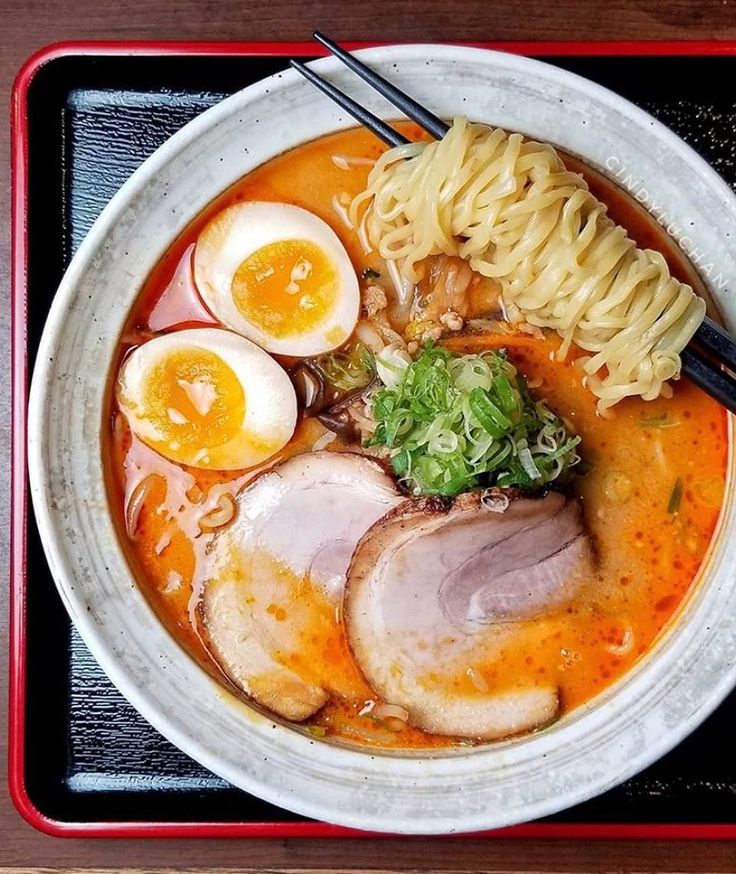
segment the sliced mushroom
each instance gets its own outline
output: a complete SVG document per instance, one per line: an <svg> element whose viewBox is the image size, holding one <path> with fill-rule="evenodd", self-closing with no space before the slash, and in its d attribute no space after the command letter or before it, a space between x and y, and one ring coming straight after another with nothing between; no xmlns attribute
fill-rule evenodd
<svg viewBox="0 0 736 874"><path fill-rule="evenodd" d="M288 719L303 720L322 707L330 690L347 693L350 678L340 674L322 654L343 639L335 616L342 599L345 577L356 544L374 522L402 501L391 479L377 463L357 455L324 451L305 454L291 459L259 477L239 495L236 521L213 540L208 556L201 614L211 652L232 681L263 706Z"/></svg>
<svg viewBox="0 0 736 874"><path fill-rule="evenodd" d="M408 710L411 724L434 733L490 739L512 735L532 728L553 718L559 706L557 688L547 682L540 685L535 677L511 677L502 692L458 682L469 666L508 640L520 622L561 606L572 596L591 569L592 556L579 505L555 493L533 500L511 495L511 499L493 501L488 493L471 493L458 498L450 505L435 500L409 501L378 521L364 536L355 552L348 576L345 609L346 628L353 653L368 682L382 698Z"/></svg>
<svg viewBox="0 0 736 874"><path fill-rule="evenodd" d="M295 389L299 403L306 415L316 415L324 408L326 391L323 377L318 367L311 360L307 359L298 364L290 373Z"/></svg>

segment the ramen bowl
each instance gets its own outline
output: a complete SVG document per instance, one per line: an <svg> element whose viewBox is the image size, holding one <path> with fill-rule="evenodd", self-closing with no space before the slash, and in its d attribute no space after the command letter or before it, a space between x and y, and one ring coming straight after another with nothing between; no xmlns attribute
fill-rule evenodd
<svg viewBox="0 0 736 874"><path fill-rule="evenodd" d="M43 542L59 592L80 634L109 677L135 708L171 742L225 780L274 804L330 823L392 833L438 834L496 828L541 817L590 798L629 777L675 746L724 699L736 682L736 542L727 536L734 524L734 496L729 477L721 517L700 573L679 613L646 654L620 681L543 732L484 746L403 753L360 749L314 738L247 705L216 683L173 639L147 602L126 559L108 502L102 445L107 395L120 334L140 288L169 245L215 197L242 176L285 150L354 124L294 72L284 72L235 94L184 127L139 168L108 205L79 249L57 293L40 346L30 395L28 443L31 492ZM364 59L443 118L465 113L477 120L550 142L622 184L652 212L699 269L726 322L736 324L736 304L726 291L736 285L736 258L729 240L736 227L736 198L718 175L664 126L613 93L556 67L511 55L461 47L409 45L361 52ZM393 117L383 101L332 59L322 59L314 67L381 117Z"/></svg>

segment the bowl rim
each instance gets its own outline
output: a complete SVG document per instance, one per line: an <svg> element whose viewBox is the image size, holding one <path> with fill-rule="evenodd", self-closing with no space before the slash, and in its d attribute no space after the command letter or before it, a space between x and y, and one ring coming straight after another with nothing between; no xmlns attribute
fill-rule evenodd
<svg viewBox="0 0 736 874"><path fill-rule="evenodd" d="M150 156L110 200L72 259L52 305L39 348L31 388L28 410L28 459L31 493L50 567L66 607L90 650L118 689L167 738L216 773L231 779L205 746L187 735L134 684L97 623L85 613L82 603L69 584L63 546L66 539L55 523L44 478L46 466L42 425L51 382L53 352L63 337L66 307L88 264L127 208L131 197L148 183L192 141L207 133L219 120L228 117L235 107L261 96L269 88L288 88L300 81L297 73L288 71L258 82L222 101L182 128ZM713 169L669 130L642 111L614 93L579 76L540 61L485 49L427 44L397 45L361 50L360 55L377 63L402 58L433 56L442 59L480 57L500 61L511 71L532 71L583 90L627 117L656 130L700 175L705 184L726 200L734 201L733 192ZM646 766L681 740L714 709L736 682L736 667L732 666L699 704L696 717L676 731L670 730L640 756L631 759L610 778L567 795L564 806L576 803L607 789ZM488 823L487 815L482 812L465 816L460 827L450 820L442 828L434 818L429 822L392 823L402 832L432 834L457 831L472 831L519 822L518 815ZM267 790L258 782L248 786L242 776L237 784L274 803L317 818L325 817L325 805L300 799L298 804L282 790ZM331 821L358 828L386 829L380 821L366 823L365 813L354 819L350 810L336 810ZM557 797L526 807L523 819L536 818L561 808ZM325 57L314 64L322 72L328 73L339 69L338 61ZM620 691L618 684L595 699L595 709ZM592 708L581 707L574 711L566 725L588 716ZM392 762L426 761L426 757L405 758L388 755ZM646 660L665 643L664 639L652 648ZM444 760L477 756L475 751ZM630 670L625 677L640 672L640 668ZM715 548L716 535L710 549Z"/></svg>

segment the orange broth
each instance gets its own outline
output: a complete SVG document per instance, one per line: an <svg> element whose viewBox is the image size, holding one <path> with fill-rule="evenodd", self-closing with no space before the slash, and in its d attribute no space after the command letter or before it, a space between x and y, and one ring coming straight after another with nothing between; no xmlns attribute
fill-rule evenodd
<svg viewBox="0 0 736 874"><path fill-rule="evenodd" d="M526 682L558 686L563 712L584 703L624 674L646 651L677 610L697 574L718 520L725 485L728 442L725 410L684 378L674 385L674 397L647 403L638 398L622 401L605 420L596 414L594 397L582 386L572 358L564 363L551 359L559 341L516 335L504 342L510 359L531 383L533 395L545 398L582 438L580 450L587 470L575 481L599 560L596 578L585 594L564 609L522 625L506 643L473 668L474 684L465 673L451 683L471 695L479 677L484 689L508 689L522 676ZM216 472L179 466L156 455L132 437L110 391L110 426L106 441L111 502L135 576L159 616L184 648L220 681L228 684L197 633L195 602L197 557L208 541L196 527L204 497L213 487L234 494L261 470L298 452L309 451L326 431L315 419L301 419L292 441L262 468L254 471ZM303 206L328 222L343 242L359 275L365 268L384 269L377 255L364 255L356 235L338 218L334 199L363 190L370 166L359 164L343 170L332 161L333 155L375 159L384 148L363 130L349 130L300 147L259 167L216 200L177 240L151 274L133 310L120 344L119 359L155 332L216 323L197 299L189 267L191 248L204 224L220 209L240 200L275 201ZM352 742L408 748L447 746L456 741L358 716L366 700L374 697L353 662L339 617L316 589L296 580L287 582L283 603L267 606L273 622L289 621L289 612L311 597L311 624L299 621L299 651L285 657L293 666L310 665L331 685L333 699L308 723L311 733ZM692 282L685 260L659 227L625 194L571 159L572 168L584 172L596 194L609 204L611 215L643 245L656 246L667 258L675 276ZM126 533L126 502L137 484L150 473L158 473L130 533ZM498 335L459 336L446 341L454 351L473 352L498 344ZM420 138L416 127L403 126L410 137ZM345 448L338 439L327 448L338 451ZM166 487L178 480L180 489Z"/></svg>

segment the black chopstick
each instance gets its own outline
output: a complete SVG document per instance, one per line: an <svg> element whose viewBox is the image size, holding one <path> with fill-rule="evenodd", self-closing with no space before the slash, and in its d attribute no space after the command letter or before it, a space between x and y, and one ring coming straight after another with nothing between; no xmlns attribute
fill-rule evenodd
<svg viewBox="0 0 736 874"><path fill-rule="evenodd" d="M302 63L292 59L290 63L292 67L345 110L353 117L391 147L407 144L409 140L397 131L391 127Z"/></svg>
<svg viewBox="0 0 736 874"><path fill-rule="evenodd" d="M693 338L693 342L700 346L718 361L736 373L736 340L722 327L706 316L704 320L698 328Z"/></svg>
<svg viewBox="0 0 736 874"><path fill-rule="evenodd" d="M434 137L441 140L448 131L450 127L443 121L431 112L356 58L322 33L318 31L313 34L314 38L361 78L369 84L409 118L413 120Z"/></svg>
<svg viewBox="0 0 736 874"><path fill-rule="evenodd" d="M707 316L697 330L691 342L681 355L683 373L731 412L736 414L736 380L721 368L721 364L736 373L736 339ZM449 129L446 123L320 32L315 32L313 37L406 115L437 139L441 139ZM369 130L389 145L402 145L410 142L395 130L303 64L292 59L291 65Z"/></svg>
<svg viewBox="0 0 736 874"><path fill-rule="evenodd" d="M680 353L683 373L704 391L720 403L732 413L736 413L736 381L720 368L718 364L710 360L697 349L689 345Z"/></svg>

